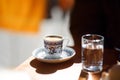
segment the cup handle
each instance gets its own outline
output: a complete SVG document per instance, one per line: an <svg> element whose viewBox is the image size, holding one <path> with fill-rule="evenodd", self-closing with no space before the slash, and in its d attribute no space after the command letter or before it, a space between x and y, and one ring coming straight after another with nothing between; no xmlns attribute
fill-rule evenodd
<svg viewBox="0 0 120 80"><path fill-rule="evenodd" d="M64 39L63 42L63 50L66 46L67 48L68 42L69 44L69 39Z"/></svg>

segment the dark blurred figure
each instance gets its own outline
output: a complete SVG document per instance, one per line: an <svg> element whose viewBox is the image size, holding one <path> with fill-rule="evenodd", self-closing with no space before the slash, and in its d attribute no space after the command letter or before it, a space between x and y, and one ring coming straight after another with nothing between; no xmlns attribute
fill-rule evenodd
<svg viewBox="0 0 120 80"><path fill-rule="evenodd" d="M79 48L79 51L77 52L80 52L81 46L81 39L82 35L87 34L98 34L104 36L105 40L104 42L105 48L110 48L114 50L115 50L115 52L114 56L116 55L117 58L116 58L119 62L120 60L120 35L119 37L120 31L120 1L118 0L75 0L75 4L73 9L71 13L70 29L74 39L75 43L75 47Z"/></svg>
<svg viewBox="0 0 120 80"><path fill-rule="evenodd" d="M48 12L47 17L48 19L51 18L51 9L56 6L58 6L58 0L48 0L47 5L47 14Z"/></svg>
<svg viewBox="0 0 120 80"><path fill-rule="evenodd" d="M81 37L83 34L87 34L87 33L103 35L105 38L105 47L111 48L115 48L120 49L120 35L119 37L120 33L120 0L75 0L75 4L71 14L71 22L70 22L71 24L70 29L72 33L75 43L75 46L80 47L81 47Z"/></svg>

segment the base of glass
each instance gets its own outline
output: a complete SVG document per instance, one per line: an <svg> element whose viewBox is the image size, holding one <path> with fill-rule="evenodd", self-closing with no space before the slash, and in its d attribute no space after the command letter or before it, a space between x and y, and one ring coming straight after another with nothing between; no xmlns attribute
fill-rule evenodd
<svg viewBox="0 0 120 80"><path fill-rule="evenodd" d="M88 67L83 67L83 69L81 69L85 72L90 73L98 73L102 71L102 67L100 66L92 66Z"/></svg>

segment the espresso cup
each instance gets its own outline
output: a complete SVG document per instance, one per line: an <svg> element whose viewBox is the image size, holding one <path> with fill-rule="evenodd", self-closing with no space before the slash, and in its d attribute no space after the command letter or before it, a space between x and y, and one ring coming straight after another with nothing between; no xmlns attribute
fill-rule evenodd
<svg viewBox="0 0 120 80"><path fill-rule="evenodd" d="M52 35L48 36L47 35L44 39L44 44L45 52L47 55L48 56L51 58L59 58L61 56L63 47L63 42L64 40L62 36Z"/></svg>

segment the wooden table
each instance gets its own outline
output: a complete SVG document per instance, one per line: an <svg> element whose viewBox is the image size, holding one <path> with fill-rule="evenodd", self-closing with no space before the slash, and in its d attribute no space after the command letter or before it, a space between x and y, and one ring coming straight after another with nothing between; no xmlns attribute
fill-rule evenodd
<svg viewBox="0 0 120 80"><path fill-rule="evenodd" d="M100 80L101 74L102 72L97 74L93 74L91 75L86 73L81 70L81 55L80 48L74 48L76 52L76 55L71 59L65 62L55 64L45 63L41 62L37 60L33 57L32 56L30 57L24 62L17 67L14 69L18 71L23 71L29 74L32 80ZM116 51L111 49L105 49L104 54L104 60L103 71L107 71L108 69L112 67L112 65L116 64L117 62L119 52Z"/></svg>

